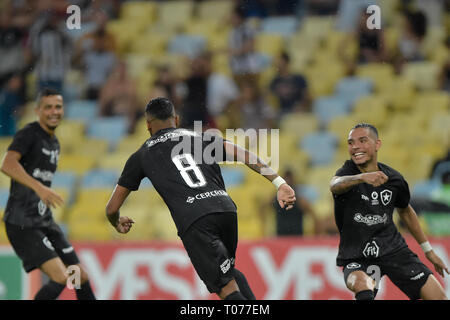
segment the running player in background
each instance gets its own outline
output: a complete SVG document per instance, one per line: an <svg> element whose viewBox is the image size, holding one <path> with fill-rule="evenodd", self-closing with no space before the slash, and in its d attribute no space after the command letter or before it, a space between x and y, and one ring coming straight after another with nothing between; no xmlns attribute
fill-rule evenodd
<svg viewBox="0 0 450 320"><path fill-rule="evenodd" d="M50 188L54 174L56 170L60 151L60 145L55 135L55 131L64 116L63 97L57 92L47 88L39 94L35 111L38 117L38 121L30 123L16 133L1 164L1 171L11 178L10 194L5 211L4 218L7 236L13 248L23 263L26 273L39 268L50 278L49 282L42 287L35 296L35 300L45 300L56 299L64 289L69 275L65 268L69 266L76 266L80 268L80 288L76 289L76 295L79 300L95 300L87 275L80 263L74 250L53 218L51 208L62 205L63 201L61 197Z"/></svg>
<svg viewBox="0 0 450 320"><path fill-rule="evenodd" d="M255 171L262 174L278 188L277 196L280 206L290 209L296 200L293 189L269 167L253 154L217 136L177 128L179 119L171 102L164 98L157 98L150 101L146 108L147 127L151 136L128 160L106 207L106 214L111 224L119 233L127 233L134 222L130 217L120 216L119 210L130 192L137 190L143 178L148 177L169 208L179 235L194 267L199 276L211 293L215 293L222 299L235 300L256 299L244 275L235 268L235 255L238 239L236 206L226 191L220 168L217 162L228 160L241 161ZM209 151L213 159L206 159ZM200 150L202 159L197 157Z"/></svg>
<svg viewBox="0 0 450 320"><path fill-rule="evenodd" d="M334 197L336 223L340 233L340 240L337 265L343 267L344 277L347 287L355 293L356 300L374 300L378 285L368 274L378 273L379 277L385 275L411 299L425 299L430 300L447 299L444 290L432 273L409 248L393 222L393 212L395 208L409 231L425 252L426 257L434 266L437 272L444 278L444 270L449 273L446 266L433 250L420 226L416 213L409 203L410 199L409 187L402 175L390 167L377 161L377 153L381 146L377 129L371 125L363 123L353 127L348 136L348 149L351 159L346 161L331 180L330 187Z"/></svg>

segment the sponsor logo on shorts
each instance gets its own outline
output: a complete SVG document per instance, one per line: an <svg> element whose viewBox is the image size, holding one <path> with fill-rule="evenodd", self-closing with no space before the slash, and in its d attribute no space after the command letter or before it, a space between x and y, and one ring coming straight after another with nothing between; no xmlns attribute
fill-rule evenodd
<svg viewBox="0 0 450 320"><path fill-rule="evenodd" d="M348 269L356 269L361 267L361 265L355 262L351 262L353 263L349 263L346 267Z"/></svg>
<svg viewBox="0 0 450 320"><path fill-rule="evenodd" d="M420 273L415 276L410 278L410 280L414 280L413 281L421 279L425 274L423 273L425 272L422 272Z"/></svg>
<svg viewBox="0 0 450 320"><path fill-rule="evenodd" d="M379 247L375 241L372 241L367 243L363 251L363 253L364 257L369 258L374 258L378 257L379 253Z"/></svg>
<svg viewBox="0 0 450 320"><path fill-rule="evenodd" d="M74 251L74 249L71 245L71 247L61 249L63 250L61 251L65 254L67 254Z"/></svg>
<svg viewBox="0 0 450 320"><path fill-rule="evenodd" d="M378 224L383 224L387 222L387 214L382 215L384 216L376 215L368 215L364 216L360 213L356 213L354 217L354 219L356 222L363 223L369 226L370 226Z"/></svg>
<svg viewBox="0 0 450 320"><path fill-rule="evenodd" d="M49 237L44 237L42 240L43 244L49 249L53 251L55 251L55 250L52 244L48 238Z"/></svg>
<svg viewBox="0 0 450 320"><path fill-rule="evenodd" d="M224 274L229 271L230 267L231 267L231 263L230 259L226 259L220 266L221 270Z"/></svg>
<svg viewBox="0 0 450 320"><path fill-rule="evenodd" d="M388 204L389 204L392 198L392 191L385 189L380 194L382 203L386 206Z"/></svg>
<svg viewBox="0 0 450 320"><path fill-rule="evenodd" d="M194 196L189 196L186 201L188 203L193 203L196 199L199 200L220 196L228 196L228 194L226 191L222 190L212 190L214 191L210 191L202 193L197 194Z"/></svg>

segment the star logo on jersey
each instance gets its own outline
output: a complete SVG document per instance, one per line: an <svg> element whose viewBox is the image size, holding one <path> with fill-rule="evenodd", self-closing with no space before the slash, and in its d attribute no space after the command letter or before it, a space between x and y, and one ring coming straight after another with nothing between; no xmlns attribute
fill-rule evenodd
<svg viewBox="0 0 450 320"><path fill-rule="evenodd" d="M391 201L392 197L392 191L385 189L380 194L382 203L386 206Z"/></svg>

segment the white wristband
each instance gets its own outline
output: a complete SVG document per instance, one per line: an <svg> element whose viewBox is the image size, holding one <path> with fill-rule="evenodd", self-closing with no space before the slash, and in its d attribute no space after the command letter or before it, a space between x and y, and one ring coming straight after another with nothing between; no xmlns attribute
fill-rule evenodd
<svg viewBox="0 0 450 320"><path fill-rule="evenodd" d="M282 184L286 183L286 181L281 177L279 176L272 181L272 182L276 187L278 190L279 188Z"/></svg>
<svg viewBox="0 0 450 320"><path fill-rule="evenodd" d="M432 250L433 250L429 242L427 241L420 244L420 245L423 251L426 253Z"/></svg>

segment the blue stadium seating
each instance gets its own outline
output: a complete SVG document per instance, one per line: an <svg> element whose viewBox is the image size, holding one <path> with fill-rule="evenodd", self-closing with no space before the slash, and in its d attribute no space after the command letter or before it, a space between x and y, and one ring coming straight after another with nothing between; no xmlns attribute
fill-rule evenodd
<svg viewBox="0 0 450 320"><path fill-rule="evenodd" d="M54 176L52 182L52 187L57 188L66 188L71 190L71 189L75 187L76 179L76 174L72 172L64 171L57 171Z"/></svg>
<svg viewBox="0 0 450 320"><path fill-rule="evenodd" d="M412 190L412 197L423 198L431 198L432 193L436 190L440 188L441 185L439 181L433 180L424 180L426 181L421 181L416 183L413 187Z"/></svg>
<svg viewBox="0 0 450 320"><path fill-rule="evenodd" d="M87 132L87 136L91 138L105 139L109 142L110 148L114 148L117 143L125 136L127 135L128 127L128 121L125 117L119 116L114 117L104 118L97 118L88 125Z"/></svg>
<svg viewBox="0 0 450 320"><path fill-rule="evenodd" d="M285 37L288 37L295 33L298 27L298 20L293 16L288 16L284 17L269 17L264 19L261 23L261 31L265 33L272 33L279 34Z"/></svg>
<svg viewBox="0 0 450 320"><path fill-rule="evenodd" d="M221 167L222 176L223 176L226 188L233 187L237 186L243 183L244 179L244 173L240 170L236 168L232 168L226 167L227 168Z"/></svg>
<svg viewBox="0 0 450 320"><path fill-rule="evenodd" d="M311 185L301 184L303 185L297 185L295 189L296 189L296 194L301 197L306 199L308 202L312 203L316 202L319 198L319 193L316 187Z"/></svg>
<svg viewBox="0 0 450 320"><path fill-rule="evenodd" d="M371 79L366 78L354 77L347 77L340 80L337 84L335 90L335 96L345 99L349 102L349 106L351 107L355 101L359 98L363 96L369 95L372 91L373 87L373 83Z"/></svg>
<svg viewBox="0 0 450 320"><path fill-rule="evenodd" d="M5 188L1 188L3 189L0 189L0 210L4 210L4 209L6 206L9 195L9 189Z"/></svg>
<svg viewBox="0 0 450 320"><path fill-rule="evenodd" d="M316 99L313 105L313 112L318 118L322 127L326 127L329 122L336 117L346 115L350 112L350 105L348 99L340 97L334 96L326 96L328 97L323 97Z"/></svg>
<svg viewBox="0 0 450 320"><path fill-rule="evenodd" d="M141 183L139 187L139 189L143 189L141 188L148 189L153 188L153 186L151 182L148 178L144 178L141 182Z"/></svg>
<svg viewBox="0 0 450 320"><path fill-rule="evenodd" d="M81 120L85 122L89 122L93 119L98 115L98 110L96 101L82 100L76 100L71 102L66 105L65 112L65 118L73 120Z"/></svg>
<svg viewBox="0 0 450 320"><path fill-rule="evenodd" d="M437 165L434 171L432 179L437 182L441 182L442 177L444 173L449 172L450 172L450 161L444 161L446 162L442 162Z"/></svg>
<svg viewBox="0 0 450 320"><path fill-rule="evenodd" d="M300 141L300 148L304 150L308 154L313 165L325 165L331 163L333 160L337 145L338 145L338 138L332 133L325 131L321 131L308 134Z"/></svg>
<svg viewBox="0 0 450 320"><path fill-rule="evenodd" d="M168 49L171 54L180 54L185 55L191 58L194 58L206 48L206 41L204 37L197 35L182 34L176 36L170 41L168 45Z"/></svg>
<svg viewBox="0 0 450 320"><path fill-rule="evenodd" d="M108 170L95 169L87 172L83 177L81 183L81 188L113 188L116 184L118 180L119 175L116 171Z"/></svg>

